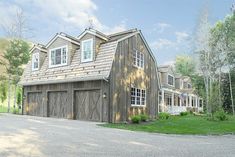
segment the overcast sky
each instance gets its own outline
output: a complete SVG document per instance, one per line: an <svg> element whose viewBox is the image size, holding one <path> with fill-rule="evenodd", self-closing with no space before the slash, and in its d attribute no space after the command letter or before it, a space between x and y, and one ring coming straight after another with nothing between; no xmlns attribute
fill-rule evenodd
<svg viewBox="0 0 235 157"><path fill-rule="evenodd" d="M28 26L31 30L29 35L31 41L45 44L58 32L64 32L77 37L85 28L89 26L89 19L93 19L94 28L108 34L109 33L135 28L141 29L159 64L167 64L172 62L177 54L190 54L192 46L190 42L193 34L201 11L205 5L209 7L210 15L210 19L213 25L215 21L223 19L228 14L230 14L230 8L234 0L148 0L142 1L138 0L0 0L0 24L9 22L17 9L21 8L24 12ZM4 32L0 29L0 36L4 36Z"/></svg>

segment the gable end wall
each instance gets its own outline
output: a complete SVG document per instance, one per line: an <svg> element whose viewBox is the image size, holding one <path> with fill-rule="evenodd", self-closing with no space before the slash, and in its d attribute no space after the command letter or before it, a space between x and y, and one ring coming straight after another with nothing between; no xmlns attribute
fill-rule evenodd
<svg viewBox="0 0 235 157"><path fill-rule="evenodd" d="M143 113L149 114L150 118L155 118L157 113L158 91L157 76L155 63L153 59L144 44L144 43L139 35L137 35L120 42L118 44L114 60L110 76L110 95L111 93L110 102L111 118L113 123L126 121L130 120L130 116ZM141 88L146 89L146 107L135 107L131 106L131 95L130 91L132 85L137 88ZM144 69L140 69L133 66L132 62L133 58L132 57L132 52L136 49L144 53L144 62L145 64Z"/></svg>

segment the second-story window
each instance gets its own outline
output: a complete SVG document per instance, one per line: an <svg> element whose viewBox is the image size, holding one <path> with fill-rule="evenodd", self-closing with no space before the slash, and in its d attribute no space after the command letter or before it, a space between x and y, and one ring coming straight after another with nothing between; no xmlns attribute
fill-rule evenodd
<svg viewBox="0 0 235 157"><path fill-rule="evenodd" d="M174 77L172 75L168 75L167 80L168 84L172 86L174 86Z"/></svg>
<svg viewBox="0 0 235 157"><path fill-rule="evenodd" d="M93 39L90 39L82 41L81 52L81 61L84 62L88 62L93 60Z"/></svg>
<svg viewBox="0 0 235 157"><path fill-rule="evenodd" d="M39 53L34 53L32 56L32 68L33 72L34 70L38 70L39 68Z"/></svg>
<svg viewBox="0 0 235 157"><path fill-rule="evenodd" d="M133 53L133 65L137 67L144 68L144 54L142 52L135 50Z"/></svg>
<svg viewBox="0 0 235 157"><path fill-rule="evenodd" d="M67 65L67 46L62 47L53 49L50 50L50 59L49 63L50 67L54 67L63 65Z"/></svg>

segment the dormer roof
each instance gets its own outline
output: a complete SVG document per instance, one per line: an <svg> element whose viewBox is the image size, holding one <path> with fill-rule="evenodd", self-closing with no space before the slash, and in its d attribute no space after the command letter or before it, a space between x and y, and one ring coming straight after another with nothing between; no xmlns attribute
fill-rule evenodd
<svg viewBox="0 0 235 157"><path fill-rule="evenodd" d="M84 29L86 30L82 32L77 38L79 40L86 34L88 33L98 37L106 41L110 40L109 39L108 36L104 34L97 30L90 28L86 29Z"/></svg>
<svg viewBox="0 0 235 157"><path fill-rule="evenodd" d="M33 44L35 45L31 48L30 53L31 53L36 49L41 50L39 51L43 52L47 53L47 50L44 45L40 44Z"/></svg>
<svg viewBox="0 0 235 157"><path fill-rule="evenodd" d="M173 72L174 72L173 67L170 65L162 65L158 66L159 73L160 72L169 72L171 70Z"/></svg>
<svg viewBox="0 0 235 157"><path fill-rule="evenodd" d="M98 52L100 52L96 55L96 59L92 62L89 62L80 64L79 58L80 54L79 55L80 50L78 48L73 56L70 64L66 66L57 67L53 68L48 68L49 60L48 54L42 64L42 67L37 72L32 72L31 65L31 60L27 65L21 80L21 84L24 85L45 84L56 83L70 82L90 80L107 79L109 76L111 71L114 58L116 50L118 43L133 36L138 35L140 36L154 61L157 68L157 63L155 58L151 50L143 36L140 30L134 29L113 34L109 35L106 35L96 30L92 29L87 29L76 38L73 37L62 32L57 34L49 41L47 45L41 48L47 50L50 45L58 38L61 38L66 40L77 45L80 45L80 40L86 33L90 33L98 37L103 39L105 41L100 44ZM158 76L158 84L160 89L160 82Z"/></svg>
<svg viewBox="0 0 235 157"><path fill-rule="evenodd" d="M61 33L57 33L48 43L45 47L48 48L57 38L61 38L65 40L69 41L74 44L76 45L80 45L80 44L79 40L63 32L59 32Z"/></svg>

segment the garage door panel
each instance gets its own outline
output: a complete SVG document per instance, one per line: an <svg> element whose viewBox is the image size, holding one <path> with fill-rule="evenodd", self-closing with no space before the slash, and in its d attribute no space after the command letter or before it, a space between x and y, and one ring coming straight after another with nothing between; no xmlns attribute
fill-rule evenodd
<svg viewBox="0 0 235 157"><path fill-rule="evenodd" d="M68 105L67 98L67 92L49 92L48 95L48 107L49 105L48 110L49 108L48 115L50 117L67 118L67 112L68 114L67 108L66 106Z"/></svg>
<svg viewBox="0 0 235 157"><path fill-rule="evenodd" d="M100 90L88 90L86 91L76 91L75 94L75 117L76 119L85 120L99 121L101 116L100 111L100 104L101 106L100 99Z"/></svg>
<svg viewBox="0 0 235 157"><path fill-rule="evenodd" d="M43 116L43 108L42 97L42 93L40 92L34 92L32 93L28 93L28 114L34 116Z"/></svg>

